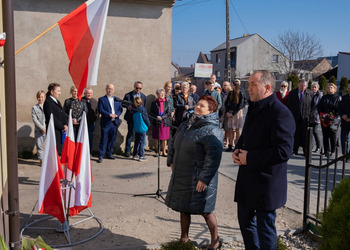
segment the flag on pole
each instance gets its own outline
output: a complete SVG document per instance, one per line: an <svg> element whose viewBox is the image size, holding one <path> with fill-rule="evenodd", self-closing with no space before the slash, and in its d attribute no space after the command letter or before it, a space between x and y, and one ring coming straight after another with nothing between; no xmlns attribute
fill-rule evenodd
<svg viewBox="0 0 350 250"><path fill-rule="evenodd" d="M75 137L73 128L72 115L72 109L70 109L69 116L68 124L68 128L67 135L66 135L62 151L61 158L61 163L66 164L66 167L70 170L72 171L73 169L73 165L75 150ZM66 179L70 180L70 176L68 175L67 174Z"/></svg>
<svg viewBox="0 0 350 250"><path fill-rule="evenodd" d="M87 124L86 115L85 111L83 114L77 138L75 157L73 168L73 172L74 172L76 176L75 181L75 192L74 199L71 195L71 199L74 200L74 207L69 209L69 214L72 216L79 213L86 208L91 206L91 192L92 174L90 158L89 140Z"/></svg>
<svg viewBox="0 0 350 250"><path fill-rule="evenodd" d="M109 4L109 0L89 0L63 18L58 22L65 44L68 57L70 61L69 68L69 72L75 85L78 90L78 97L81 98L84 88L90 85L97 85L98 68L103 37Z"/></svg>
<svg viewBox="0 0 350 250"><path fill-rule="evenodd" d="M57 151L56 146L56 142L54 126L54 121L53 114L51 114L46 138L45 146L40 179L39 188L38 209L39 213L45 214L43 213L49 214L55 217L62 223L65 221L64 208L62 202L62 197L60 185L60 180L65 177L61 167L61 163Z"/></svg>

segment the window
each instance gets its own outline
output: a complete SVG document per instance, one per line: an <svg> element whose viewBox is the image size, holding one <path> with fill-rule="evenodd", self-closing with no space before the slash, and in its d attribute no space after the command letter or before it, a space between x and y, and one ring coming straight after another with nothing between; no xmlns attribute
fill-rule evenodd
<svg viewBox="0 0 350 250"><path fill-rule="evenodd" d="M216 54L216 63L220 63L221 61L221 54Z"/></svg>
<svg viewBox="0 0 350 250"><path fill-rule="evenodd" d="M215 73L217 81L218 80L220 80L221 75L220 71L216 71Z"/></svg>
<svg viewBox="0 0 350 250"><path fill-rule="evenodd" d="M273 57L272 61L276 63L278 63L278 55L273 55Z"/></svg>

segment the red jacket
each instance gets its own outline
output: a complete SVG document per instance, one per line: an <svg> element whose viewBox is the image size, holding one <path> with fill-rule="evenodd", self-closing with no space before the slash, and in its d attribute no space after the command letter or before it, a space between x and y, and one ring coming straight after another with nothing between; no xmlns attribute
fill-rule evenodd
<svg viewBox="0 0 350 250"><path fill-rule="evenodd" d="M287 106L287 102L289 93L289 91L287 91L285 96L286 97L282 98L282 93L281 95L280 91L276 91L276 95L277 99L281 101L283 104Z"/></svg>

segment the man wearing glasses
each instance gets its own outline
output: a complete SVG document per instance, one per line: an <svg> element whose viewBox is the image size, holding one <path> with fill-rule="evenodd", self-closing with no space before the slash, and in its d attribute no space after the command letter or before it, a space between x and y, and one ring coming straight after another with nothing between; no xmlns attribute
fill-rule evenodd
<svg viewBox="0 0 350 250"><path fill-rule="evenodd" d="M132 104L134 100L136 97L140 97L142 100L142 104L145 108L146 104L146 96L141 92L143 84L139 81L134 82L134 90L126 94L125 94L124 98L123 107L126 108L126 112L124 116L124 118L127 122L128 126L128 132L126 137L125 150L124 156L126 157L130 157L131 144L133 137L133 117Z"/></svg>

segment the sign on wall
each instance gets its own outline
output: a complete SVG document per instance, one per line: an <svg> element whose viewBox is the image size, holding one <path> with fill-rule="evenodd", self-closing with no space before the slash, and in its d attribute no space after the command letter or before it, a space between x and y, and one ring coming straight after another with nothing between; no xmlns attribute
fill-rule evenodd
<svg viewBox="0 0 350 250"><path fill-rule="evenodd" d="M211 75L213 71L213 64L207 64L199 63L195 63L195 66L194 77L205 78L210 78Z"/></svg>

